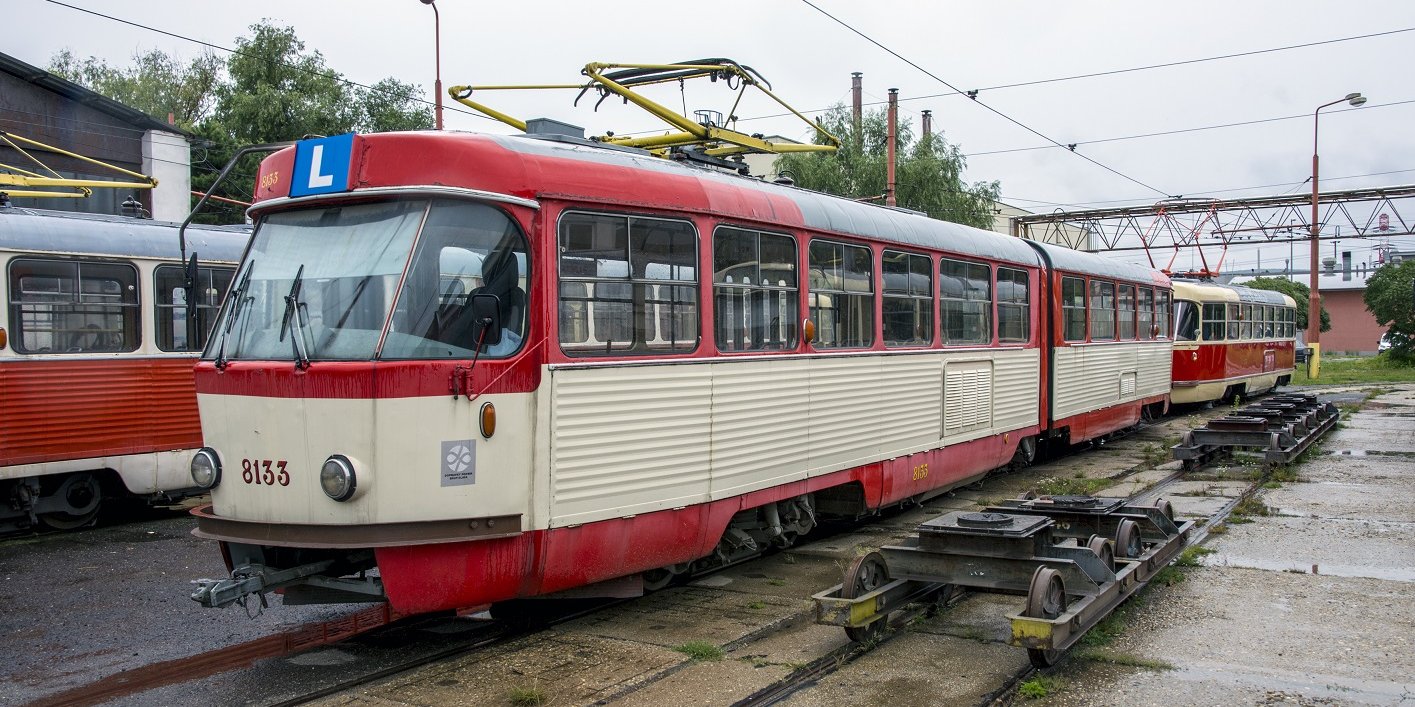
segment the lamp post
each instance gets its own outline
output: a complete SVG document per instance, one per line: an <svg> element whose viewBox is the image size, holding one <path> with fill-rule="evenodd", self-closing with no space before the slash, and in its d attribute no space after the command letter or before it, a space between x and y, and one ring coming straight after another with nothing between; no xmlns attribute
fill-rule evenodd
<svg viewBox="0 0 1415 707"><path fill-rule="evenodd" d="M1309 374L1312 379L1318 377L1320 369L1320 347L1319 343L1320 329L1319 271L1319 188L1318 184L1319 164L1317 141L1320 110L1346 101L1355 108L1362 105L1368 100L1358 92L1351 93L1340 99L1319 106L1314 112L1314 145L1312 163L1312 213L1310 225L1311 234L1310 275L1310 289L1309 296L1307 342L1311 352L1309 359Z"/></svg>
<svg viewBox="0 0 1415 707"><path fill-rule="evenodd" d="M440 76L440 17L434 0L419 0L432 8L434 13L435 25L435 130L443 130L443 111L442 84Z"/></svg>

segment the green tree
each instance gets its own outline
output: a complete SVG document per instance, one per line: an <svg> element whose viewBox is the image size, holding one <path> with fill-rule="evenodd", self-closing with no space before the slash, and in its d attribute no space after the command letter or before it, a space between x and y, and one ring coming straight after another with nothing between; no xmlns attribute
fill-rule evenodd
<svg viewBox="0 0 1415 707"><path fill-rule="evenodd" d="M1252 288L1280 292L1293 298L1296 304L1296 313L1295 318L1296 328L1299 332L1307 330L1308 322L1310 290L1308 286L1282 277L1259 277L1240 284ZM1330 315L1322 304L1320 310L1320 331L1325 332L1331 329Z"/></svg>
<svg viewBox="0 0 1415 707"><path fill-rule="evenodd" d="M356 127L359 132L389 132L431 129L434 125L433 110L420 96L421 88L389 77L377 82L367 89L359 89L356 102L360 112Z"/></svg>
<svg viewBox="0 0 1415 707"><path fill-rule="evenodd" d="M208 51L185 64L175 57L157 49L133 55L133 64L126 68L117 68L94 56L80 61L66 48L51 58L49 71L145 113L161 121L167 121L170 112L178 127L189 130L209 116L214 103L214 90L222 79L223 61Z"/></svg>
<svg viewBox="0 0 1415 707"><path fill-rule="evenodd" d="M1406 259L1398 264L1388 263L1377 269L1368 280L1364 298L1368 310L1374 314L1379 325L1387 327L1391 348L1387 353L1392 359L1415 364L1415 259Z"/></svg>
<svg viewBox="0 0 1415 707"><path fill-rule="evenodd" d="M896 200L899 206L924 212L932 217L989 229L993 222L993 203L1001 190L998 182L980 182L969 185L962 181L965 160L959 149L937 134L924 136L916 141L910 125L900 124L897 140ZM835 153L799 153L783 155L776 163L779 172L789 172L799 186L848 198L863 199L883 195L886 187L887 113L881 110L863 115L860 146L856 146L850 112L842 105L836 105L820 118L821 126L844 141Z"/></svg>

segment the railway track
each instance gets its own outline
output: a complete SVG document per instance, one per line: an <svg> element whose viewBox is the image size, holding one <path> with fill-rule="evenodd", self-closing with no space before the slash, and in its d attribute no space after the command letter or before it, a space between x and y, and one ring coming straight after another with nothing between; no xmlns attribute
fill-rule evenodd
<svg viewBox="0 0 1415 707"><path fill-rule="evenodd" d="M389 615L381 605L335 622L326 622L181 659L135 668L40 700L37 705L96 704L176 684L192 682L268 660L286 657L344 641L364 639L376 640L379 632L397 630L415 631L420 623L452 619L404 618ZM530 632L513 630L494 621L487 621L457 638L408 658L361 670L356 674L260 703L276 705L302 704L442 661L497 646ZM851 663L877 646L854 643L831 652L794 671L787 681L769 686L738 704L772 704L805 686ZM890 623L896 627L926 613L961 602L961 594L896 613ZM568 622L620 602L607 602L559 616L546 625ZM1183 475L1178 470L1145 494L1156 495ZM1109 442L1133 435L1157 423L1143 423L1122 435L1114 435ZM893 631L883 638L882 643L898 633Z"/></svg>

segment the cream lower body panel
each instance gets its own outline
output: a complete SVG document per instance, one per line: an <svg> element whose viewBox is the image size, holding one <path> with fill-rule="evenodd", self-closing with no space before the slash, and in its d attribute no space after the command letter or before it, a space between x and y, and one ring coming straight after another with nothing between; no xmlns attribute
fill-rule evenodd
<svg viewBox="0 0 1415 707"><path fill-rule="evenodd" d="M1120 404L1151 398L1168 393L1171 385L1172 350L1170 342L1151 342L1090 344L1061 347L1056 350L1052 375L1052 417L1058 420Z"/></svg>
<svg viewBox="0 0 1415 707"><path fill-rule="evenodd" d="M14 479L110 469L118 474L128 492L137 495L150 495L162 492L190 488L194 485L190 477L190 462L194 449L127 455L108 456L0 467L0 479Z"/></svg>
<svg viewBox="0 0 1415 707"><path fill-rule="evenodd" d="M1246 394L1255 394L1264 392L1276 387L1278 379L1283 376L1291 375L1293 371L1280 371L1265 374L1188 386L1175 385L1171 393L1171 402L1178 404L1186 404L1211 401L1220 399L1231 385L1246 384Z"/></svg>

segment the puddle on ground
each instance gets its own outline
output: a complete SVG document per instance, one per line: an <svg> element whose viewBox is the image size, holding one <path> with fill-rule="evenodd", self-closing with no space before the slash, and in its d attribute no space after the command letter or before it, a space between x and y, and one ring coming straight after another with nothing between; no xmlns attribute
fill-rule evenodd
<svg viewBox="0 0 1415 707"><path fill-rule="evenodd" d="M1205 566L1255 569L1303 574L1313 574L1314 563L1301 564L1291 561L1284 561L1265 558L1252 558L1223 553L1216 553L1204 557L1200 560ZM1316 565L1318 575L1351 578L1366 578L1411 583L1415 583L1415 568L1403 567L1379 567L1355 565L1322 564Z"/></svg>
<svg viewBox="0 0 1415 707"><path fill-rule="evenodd" d="M1231 665L1217 669L1202 665L1187 665L1181 662L1176 666L1182 669L1168 673L1176 680L1205 683L1225 683L1233 685L1255 685L1268 689L1268 697L1282 699L1281 704L1323 704L1346 703L1352 700L1369 701L1373 703L1392 703L1404 701L1410 692L1407 684L1366 678L1356 679L1331 675L1322 675L1320 683L1311 680L1311 676L1290 674L1286 671L1258 668L1244 670ZM1262 704L1274 704L1265 700Z"/></svg>
<svg viewBox="0 0 1415 707"><path fill-rule="evenodd" d="M1376 456L1394 457L1415 459L1415 451L1393 451L1371 450L1343 449L1331 450L1324 452L1329 455L1354 456L1355 457Z"/></svg>

